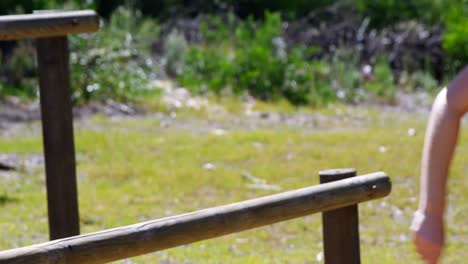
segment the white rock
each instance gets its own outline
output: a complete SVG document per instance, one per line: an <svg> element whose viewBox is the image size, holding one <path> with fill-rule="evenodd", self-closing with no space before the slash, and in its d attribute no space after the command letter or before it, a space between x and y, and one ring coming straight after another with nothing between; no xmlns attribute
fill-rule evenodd
<svg viewBox="0 0 468 264"><path fill-rule="evenodd" d="M203 169L206 170L215 170L216 168L216 166L212 163L206 163L203 165Z"/></svg>
<svg viewBox="0 0 468 264"><path fill-rule="evenodd" d="M322 262L324 258L324 253L323 252L319 252L316 256L316 260L319 262Z"/></svg>
<svg viewBox="0 0 468 264"><path fill-rule="evenodd" d="M387 148L384 146L380 146L379 148L379 152L382 153L383 153L387 152Z"/></svg>
<svg viewBox="0 0 468 264"><path fill-rule="evenodd" d="M408 135L411 136L415 136L416 134L416 130L414 128L410 128L409 130L408 128Z"/></svg>
<svg viewBox="0 0 468 264"><path fill-rule="evenodd" d="M215 129L211 131L213 132L212 133L215 135L222 136L228 133L224 130L222 129Z"/></svg>

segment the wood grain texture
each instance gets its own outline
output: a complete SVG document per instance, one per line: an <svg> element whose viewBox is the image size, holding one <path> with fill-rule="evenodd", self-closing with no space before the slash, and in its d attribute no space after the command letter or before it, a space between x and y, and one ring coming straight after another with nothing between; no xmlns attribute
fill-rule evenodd
<svg viewBox="0 0 468 264"><path fill-rule="evenodd" d="M389 178L384 172L379 172L334 182L286 192L185 214L94 233L73 237L6 251L0 252L0 263L18 264L32 263L36 264L55 263L73 264L84 263L90 264L97 263L104 263L174 247L202 240L216 237L299 217L383 197L389 194L391 189L391 183Z"/></svg>
<svg viewBox="0 0 468 264"><path fill-rule="evenodd" d="M359 220L358 215L358 204L348 206L328 211L322 213L322 220L323 242L325 264L359 264L360 262ZM351 178L356 176L356 169L334 169L319 172L320 179L320 183L324 184L340 180Z"/></svg>
<svg viewBox="0 0 468 264"><path fill-rule="evenodd" d="M46 13L44 12L32 14L0 16L0 40L13 40L31 38L37 38L61 36L65 36L69 34L73 34L94 32L99 29L99 17L94 11L88 10L84 10L82 11L67 11Z"/></svg>
<svg viewBox="0 0 468 264"><path fill-rule="evenodd" d="M74 144L72 108L69 74L69 55L67 37L43 38L36 40L39 75L40 97L43 133L47 194L50 240L79 235L79 217L76 178L76 168Z"/></svg>

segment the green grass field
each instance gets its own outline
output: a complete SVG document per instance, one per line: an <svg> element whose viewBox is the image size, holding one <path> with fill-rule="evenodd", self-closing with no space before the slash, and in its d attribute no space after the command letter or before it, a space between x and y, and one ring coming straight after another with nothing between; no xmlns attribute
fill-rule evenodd
<svg viewBox="0 0 468 264"><path fill-rule="evenodd" d="M259 122L248 122L237 112L213 116L182 110L175 119L165 120L151 116L131 118L110 119L99 116L75 122L75 140L77 155L81 232L86 233L168 216L271 194L279 191L251 188L249 180L242 176L245 172L280 187L282 191L318 184L318 170L333 168L355 167L360 175L376 171L386 171L392 179L394 189L389 197L359 205L362 263L419 263L410 242L409 226L412 214L417 205L420 155L426 116L374 109L336 106L318 111L302 110L300 115L317 117L303 125L280 121L263 125ZM320 214L307 217L138 257L120 263L321 263L322 244ZM25 168L9 177L0 173L0 250L46 241L48 237L44 171L40 168L30 169ZM463 132L452 169L447 224L447 246L442 263L463 263L468 257L468 185L467 176L468 136ZM0 137L0 153L17 153L24 156L43 153L39 124L28 124L14 133ZM275 111L275 106L267 106L267 111ZM408 129L414 129L415 135L409 135Z"/></svg>

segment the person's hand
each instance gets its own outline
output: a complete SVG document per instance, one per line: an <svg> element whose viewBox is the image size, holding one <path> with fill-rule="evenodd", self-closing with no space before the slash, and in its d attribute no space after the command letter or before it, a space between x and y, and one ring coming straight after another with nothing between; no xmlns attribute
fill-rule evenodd
<svg viewBox="0 0 468 264"><path fill-rule="evenodd" d="M423 260L428 264L436 264L441 254L444 243L444 223L442 215L430 215L424 214L417 210L414 215L413 221L411 227L412 232L413 230L413 242L415 246L417 251Z"/></svg>

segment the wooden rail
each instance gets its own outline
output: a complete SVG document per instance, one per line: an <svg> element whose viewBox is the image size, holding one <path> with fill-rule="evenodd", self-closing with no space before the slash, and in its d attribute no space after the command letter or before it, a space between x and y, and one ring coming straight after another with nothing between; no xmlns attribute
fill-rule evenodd
<svg viewBox="0 0 468 264"><path fill-rule="evenodd" d="M386 196L390 193L391 185L389 177L383 172L370 174L318 185L227 205L211 208L190 213L89 234L72 237L0 252L0 263L17 264L40 264L55 263L72 264L85 263L89 264L104 263L135 256L237 232L315 213L335 209Z"/></svg>
<svg viewBox="0 0 468 264"><path fill-rule="evenodd" d="M0 40L14 40L30 38L37 38L61 36L65 36L69 34L74 34L94 32L98 30L99 26L99 17L94 11L88 10L82 10L84 11L53 12L47 13L43 12L34 14L16 15L0 16Z"/></svg>

